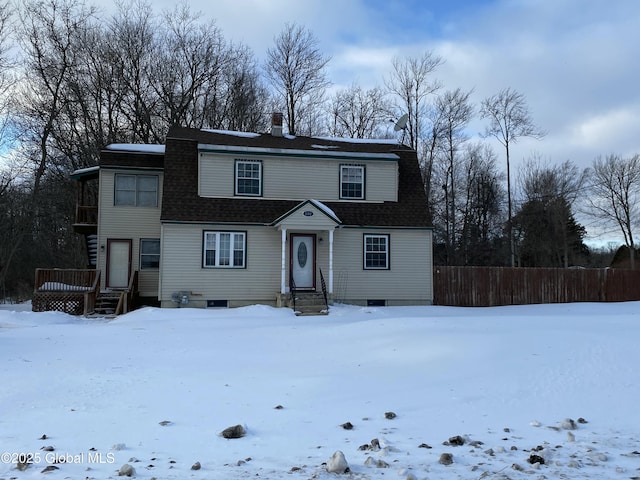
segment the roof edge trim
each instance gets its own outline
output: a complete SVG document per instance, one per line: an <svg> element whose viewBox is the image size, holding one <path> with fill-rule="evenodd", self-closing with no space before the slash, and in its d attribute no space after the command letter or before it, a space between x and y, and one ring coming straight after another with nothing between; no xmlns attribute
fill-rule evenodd
<svg viewBox="0 0 640 480"><path fill-rule="evenodd" d="M393 161L397 161L401 158L395 153L342 152L322 150L324 151L273 148L261 147L237 146L224 145L204 144L198 143L198 152L211 152L227 154L244 154L297 157L313 157L333 159L347 159L370 160Z"/></svg>

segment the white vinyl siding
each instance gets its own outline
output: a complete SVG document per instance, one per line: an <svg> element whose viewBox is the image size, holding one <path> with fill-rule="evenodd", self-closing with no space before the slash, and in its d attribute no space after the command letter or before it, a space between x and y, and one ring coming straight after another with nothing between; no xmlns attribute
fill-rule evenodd
<svg viewBox="0 0 640 480"><path fill-rule="evenodd" d="M102 271L101 280L103 288L106 275L106 249L107 239L132 239L132 270L139 270L139 290L141 296L156 297L158 293L159 269L142 269L140 263L140 239L160 239L160 221L162 193L162 173L150 175L146 172L139 171L140 175L156 177L158 186L157 197L157 206L153 207L137 206L114 206L115 200L115 181L116 175L135 175L139 172L132 173L126 170L116 171L118 170L100 169L100 193L98 213L98 235L97 268ZM105 247L104 251L101 246Z"/></svg>
<svg viewBox="0 0 640 480"><path fill-rule="evenodd" d="M172 293L182 291L194 292L193 302L201 301L203 307L207 300L229 300L229 306L260 303L273 304L281 286L281 232L272 227L246 226L246 268L202 268L203 231L216 231L215 226L205 225L164 224L161 264L163 275L161 299L165 305L172 305L171 298ZM373 271L362 269L363 234L374 233L360 228L341 228L334 231L334 299L339 302L366 304L367 299L385 299L388 305L407 304L428 304L432 302L431 264L432 234L430 230L379 229L375 231L375 235L390 235L390 269ZM327 231L317 230L317 267L322 270L325 281L329 280L329 235ZM288 273L289 251L287 247L286 265Z"/></svg>
<svg viewBox="0 0 640 480"><path fill-rule="evenodd" d="M244 228L246 253L245 268L203 268L203 231L223 231L210 225L195 225L163 224L161 267L163 274L161 289L161 299L170 305L172 293L179 291L190 291L198 295L193 299L210 300L229 300L233 306L239 302L273 304L280 288L281 272L281 233L274 228L248 226Z"/></svg>
<svg viewBox="0 0 640 480"><path fill-rule="evenodd" d="M321 201L340 201L340 166L346 164L345 160L314 158L287 158L274 156L261 158L262 172L261 198L270 199L306 200L312 198ZM210 153L201 153L199 161L199 195L204 197L231 198L235 196L235 156ZM398 179L398 162L391 160L381 160L369 161L363 160L356 163L365 167L366 202L397 201ZM346 199L342 201L350 201L353 199Z"/></svg>
<svg viewBox="0 0 640 480"><path fill-rule="evenodd" d="M375 234L371 230L356 228L341 228L334 233L334 298L340 301L365 305L368 299L387 299L387 305L396 305L404 303L415 304L430 304L433 299L432 276L432 231L424 229L403 229L375 230ZM389 235L389 269L381 270L369 270L363 268L363 234L388 235ZM318 263L327 263L328 250L323 245L327 243L322 241L318 259ZM326 278L326 268L323 268Z"/></svg>

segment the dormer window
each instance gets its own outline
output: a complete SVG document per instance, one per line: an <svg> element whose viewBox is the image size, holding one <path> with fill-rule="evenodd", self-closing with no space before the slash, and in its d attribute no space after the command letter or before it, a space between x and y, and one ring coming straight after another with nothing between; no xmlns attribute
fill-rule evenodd
<svg viewBox="0 0 640 480"><path fill-rule="evenodd" d="M340 165L340 199L365 199L365 193L364 182L365 176L365 167L361 165Z"/></svg>
<svg viewBox="0 0 640 480"><path fill-rule="evenodd" d="M239 196L262 196L262 161L246 160L236 160L235 165L235 194Z"/></svg>

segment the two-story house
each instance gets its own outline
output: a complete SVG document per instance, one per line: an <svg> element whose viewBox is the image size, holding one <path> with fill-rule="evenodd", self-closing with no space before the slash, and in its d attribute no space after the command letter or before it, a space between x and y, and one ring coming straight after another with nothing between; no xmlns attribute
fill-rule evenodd
<svg viewBox="0 0 640 480"><path fill-rule="evenodd" d="M138 271L140 296L160 302L161 306L228 307L259 303L283 306L291 290L315 292L324 284L329 297L338 302L366 305L430 304L432 300L432 231L416 152L394 140L330 139L283 135L277 121L268 135L172 127L164 145L111 145L102 152L99 169L77 173L76 178L99 175L99 197L95 236L95 267L102 271L102 289L125 287L133 271Z"/></svg>

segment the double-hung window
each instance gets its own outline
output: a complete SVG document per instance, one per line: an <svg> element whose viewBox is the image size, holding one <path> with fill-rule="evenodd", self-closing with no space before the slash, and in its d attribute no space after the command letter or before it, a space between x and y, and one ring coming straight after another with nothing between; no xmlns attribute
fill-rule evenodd
<svg viewBox="0 0 640 480"><path fill-rule="evenodd" d="M158 269L160 261L160 239L140 239L140 270L154 269Z"/></svg>
<svg viewBox="0 0 640 480"><path fill-rule="evenodd" d="M245 196L262 196L262 161L244 160L236 160L235 165L235 194Z"/></svg>
<svg viewBox="0 0 640 480"><path fill-rule="evenodd" d="M340 199L365 199L365 167L361 165L340 165Z"/></svg>
<svg viewBox="0 0 640 480"><path fill-rule="evenodd" d="M382 235L364 234L364 247L363 252L364 256L363 263L365 269L374 269L381 270L390 268L389 255L389 235Z"/></svg>
<svg viewBox="0 0 640 480"><path fill-rule="evenodd" d="M143 175L121 174L115 174L115 184L114 205L119 206L158 207L158 175Z"/></svg>
<svg viewBox="0 0 640 480"><path fill-rule="evenodd" d="M244 268L246 261L246 234L243 232L225 232L205 231L203 245L203 267L210 268L218 267L221 268Z"/></svg>

